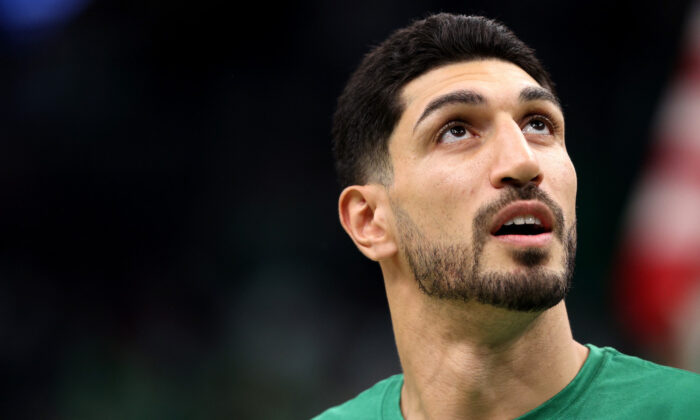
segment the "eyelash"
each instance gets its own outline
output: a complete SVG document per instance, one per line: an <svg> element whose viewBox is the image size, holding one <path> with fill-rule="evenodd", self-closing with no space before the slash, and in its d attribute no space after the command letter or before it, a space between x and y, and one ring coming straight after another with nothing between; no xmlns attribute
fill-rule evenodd
<svg viewBox="0 0 700 420"><path fill-rule="evenodd" d="M534 114L529 114L524 117L526 121L525 124L527 124L533 121L540 121L546 124L550 130L553 135L559 132L559 124L555 120L544 113L532 113ZM468 130L470 129L470 125L464 120L456 119L457 120L452 120L442 126L438 131L435 137L435 142L439 142L439 140L443 135L446 131L455 126L459 125L463 125Z"/></svg>
<svg viewBox="0 0 700 420"><path fill-rule="evenodd" d="M438 131L433 142L437 143L448 130L456 126L460 125L464 126L466 130L471 132L470 125L466 122L462 120L456 119L458 120L452 120L442 126Z"/></svg>
<svg viewBox="0 0 700 420"><path fill-rule="evenodd" d="M543 113L532 113L534 114L529 114L525 116L526 121L525 124L527 124L533 121L540 121L546 124L550 130L553 135L559 132L559 125L556 120Z"/></svg>

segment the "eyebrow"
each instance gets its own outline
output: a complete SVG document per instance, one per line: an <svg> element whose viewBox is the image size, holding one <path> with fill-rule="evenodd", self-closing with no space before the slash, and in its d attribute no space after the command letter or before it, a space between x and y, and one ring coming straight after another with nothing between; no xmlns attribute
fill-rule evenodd
<svg viewBox="0 0 700 420"><path fill-rule="evenodd" d="M459 90L441 96L435 99L428 104L414 126L414 131L420 123L432 113L445 106L458 103L470 105L481 105L486 103L485 97L473 91L467 90Z"/></svg>
<svg viewBox="0 0 700 420"><path fill-rule="evenodd" d="M459 90L437 97L428 104L414 126L414 131L421 122L431 114L439 109L451 104L482 105L487 103L486 99L479 93L469 90ZM519 101L520 103L542 100L551 102L561 110L561 106L556 96L548 90L541 87L530 86L523 89L519 95Z"/></svg>
<svg viewBox="0 0 700 420"><path fill-rule="evenodd" d="M524 88L520 93L519 98L519 102L526 102L542 100L552 102L556 106L561 109L561 105L557 97L553 93L546 89L539 87L532 86Z"/></svg>

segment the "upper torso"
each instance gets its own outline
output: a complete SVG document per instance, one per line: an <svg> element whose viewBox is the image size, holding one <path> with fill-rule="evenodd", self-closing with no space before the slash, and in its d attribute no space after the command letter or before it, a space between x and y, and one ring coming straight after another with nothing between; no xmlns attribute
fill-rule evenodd
<svg viewBox="0 0 700 420"><path fill-rule="evenodd" d="M655 364L638 358L625 355L609 347L599 348L589 344L590 353L582 368L573 380L555 396L538 407L517 418L523 420L562 418L573 419L687 419L700 418L700 375ZM317 416L314 420L330 420L351 419L404 420L399 406L403 375L395 375L376 384L353 399L339 406L332 408Z"/></svg>

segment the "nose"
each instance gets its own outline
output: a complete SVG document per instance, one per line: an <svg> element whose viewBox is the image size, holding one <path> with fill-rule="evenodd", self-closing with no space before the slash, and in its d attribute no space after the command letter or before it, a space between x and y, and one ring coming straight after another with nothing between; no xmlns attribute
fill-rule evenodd
<svg viewBox="0 0 700 420"><path fill-rule="evenodd" d="M532 182L538 185L542 182L543 176L539 163L530 144L516 122L511 120L500 125L497 129L492 140L495 155L490 173L490 182L496 188L502 188L510 185L520 187L528 183Z"/></svg>

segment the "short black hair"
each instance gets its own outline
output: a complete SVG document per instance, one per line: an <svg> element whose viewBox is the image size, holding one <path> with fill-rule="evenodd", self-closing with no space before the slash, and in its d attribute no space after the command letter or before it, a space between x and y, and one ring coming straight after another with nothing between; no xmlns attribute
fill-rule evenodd
<svg viewBox="0 0 700 420"><path fill-rule="evenodd" d="M533 50L516 37L514 33L500 22L480 16L469 16L440 13L415 21L408 26L394 32L384 41L369 52L352 75L338 101L332 127L333 149L339 181L343 188L350 185L377 182L385 184L390 182L393 171L388 151L388 140L403 111L403 105L400 100L401 89L410 81L434 68L451 63L481 59L495 58L510 62L518 66L531 76L543 87L556 96L551 78L534 54Z"/></svg>

